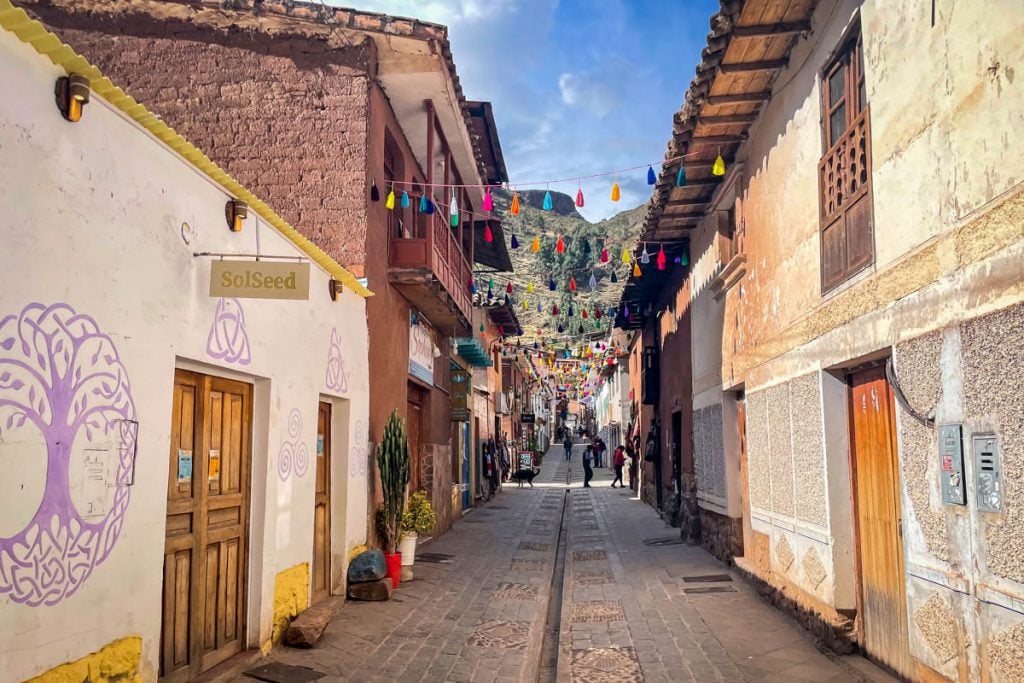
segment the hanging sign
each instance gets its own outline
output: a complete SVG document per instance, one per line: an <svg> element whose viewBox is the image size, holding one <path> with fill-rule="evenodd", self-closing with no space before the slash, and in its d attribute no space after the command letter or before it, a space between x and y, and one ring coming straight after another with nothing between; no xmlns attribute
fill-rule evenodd
<svg viewBox="0 0 1024 683"><path fill-rule="evenodd" d="M519 469L524 470L529 470L533 468L533 456L532 452L526 451L528 452L519 452Z"/></svg>
<svg viewBox="0 0 1024 683"><path fill-rule="evenodd" d="M409 342L409 374L418 379L428 384L432 384L434 371L433 366L434 361L432 340L429 328L420 321L415 324L410 325Z"/></svg>
<svg viewBox="0 0 1024 683"><path fill-rule="evenodd" d="M521 422L524 424L535 424L535 413L521 413Z"/></svg>
<svg viewBox="0 0 1024 683"><path fill-rule="evenodd" d="M211 262L210 297L219 297L308 300L309 296L310 266L307 262L216 260Z"/></svg>

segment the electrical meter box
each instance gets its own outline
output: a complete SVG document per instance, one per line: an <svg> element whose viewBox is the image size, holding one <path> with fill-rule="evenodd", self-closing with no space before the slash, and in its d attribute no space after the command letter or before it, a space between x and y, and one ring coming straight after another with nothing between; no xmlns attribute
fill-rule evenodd
<svg viewBox="0 0 1024 683"><path fill-rule="evenodd" d="M966 494L963 459L962 427L959 423L949 425L941 425L939 429L939 449L941 468L941 483L942 499L944 504L966 505Z"/></svg>
<svg viewBox="0 0 1024 683"><path fill-rule="evenodd" d="M980 511L989 512L1000 512L1002 499L1001 492L1001 468L999 443L996 435L973 435L973 449L977 504Z"/></svg>

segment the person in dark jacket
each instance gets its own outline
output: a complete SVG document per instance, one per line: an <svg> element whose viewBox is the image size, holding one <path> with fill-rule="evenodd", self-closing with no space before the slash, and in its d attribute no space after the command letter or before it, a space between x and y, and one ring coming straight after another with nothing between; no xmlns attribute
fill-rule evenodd
<svg viewBox="0 0 1024 683"><path fill-rule="evenodd" d="M587 445L584 451L583 456L584 482L583 486L590 489L590 482L593 476L592 461L593 453L593 449L591 445Z"/></svg>
<svg viewBox="0 0 1024 683"><path fill-rule="evenodd" d="M567 435L563 443L565 450L565 460L570 462L572 453L573 441L571 434L567 434Z"/></svg>
<svg viewBox="0 0 1024 683"><path fill-rule="evenodd" d="M616 482L618 482L620 488L625 488L623 480L623 470L625 462L625 451L624 447L620 445L615 449L613 459L613 464L615 472L615 478L611 485L612 489L616 487Z"/></svg>

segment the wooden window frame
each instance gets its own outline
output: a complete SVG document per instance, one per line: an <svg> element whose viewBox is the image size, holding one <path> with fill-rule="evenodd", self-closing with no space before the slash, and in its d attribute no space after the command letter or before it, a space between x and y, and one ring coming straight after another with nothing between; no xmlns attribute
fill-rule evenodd
<svg viewBox="0 0 1024 683"><path fill-rule="evenodd" d="M818 168L819 190L819 209L820 280L822 295L826 295L875 263L870 121L870 106L862 92L864 81L862 32L858 21L851 25L821 71L821 117L820 122L822 153ZM833 103L831 99L830 80L840 71L844 74L842 96ZM832 132L832 116L845 105L844 130L838 134ZM826 232L838 231L826 239Z"/></svg>

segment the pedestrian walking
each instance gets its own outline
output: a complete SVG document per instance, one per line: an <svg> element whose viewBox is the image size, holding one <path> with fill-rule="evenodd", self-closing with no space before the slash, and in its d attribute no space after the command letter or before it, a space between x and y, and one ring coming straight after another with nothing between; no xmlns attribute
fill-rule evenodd
<svg viewBox="0 0 1024 683"><path fill-rule="evenodd" d="M620 488L625 488L623 480L623 470L625 462L625 449L620 445L615 449L614 454L613 464L615 472L615 478L611 485L612 488L616 488L616 482L618 482Z"/></svg>
<svg viewBox="0 0 1024 683"><path fill-rule="evenodd" d="M596 440L595 458L597 467L607 467L607 460L606 456L607 446L601 437L597 435Z"/></svg>
<svg viewBox="0 0 1024 683"><path fill-rule="evenodd" d="M584 487L590 488L590 482L593 476L592 462L593 454L593 448L591 445L587 445L584 451L583 456L584 482Z"/></svg>
<svg viewBox="0 0 1024 683"><path fill-rule="evenodd" d="M571 459L573 442L571 434L567 434L565 439L563 445L565 449L565 460L570 461Z"/></svg>

